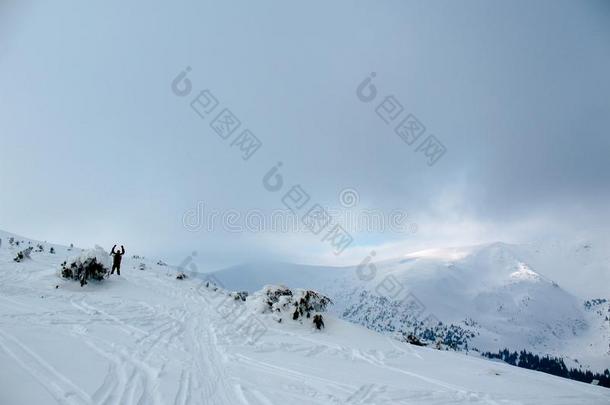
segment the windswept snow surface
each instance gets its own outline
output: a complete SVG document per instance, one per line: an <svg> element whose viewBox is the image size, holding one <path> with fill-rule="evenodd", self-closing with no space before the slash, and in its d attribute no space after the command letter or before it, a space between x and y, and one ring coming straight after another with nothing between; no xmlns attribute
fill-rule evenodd
<svg viewBox="0 0 610 405"><path fill-rule="evenodd" d="M7 244L7 233L1 233L0 254L0 404L228 404L425 404L610 404L610 390L460 354L411 346L330 316L325 317L326 329L320 333L305 323L273 321L271 316L248 311L247 305L205 287L198 279L175 280L176 268L156 265L157 260L124 258L122 274L99 283L93 281L81 288L79 283L58 278L56 269L61 262L77 253L55 245L56 254L43 253L32 253L32 258L21 263L12 260L18 249ZM140 270L140 263L145 263L146 269Z"/></svg>

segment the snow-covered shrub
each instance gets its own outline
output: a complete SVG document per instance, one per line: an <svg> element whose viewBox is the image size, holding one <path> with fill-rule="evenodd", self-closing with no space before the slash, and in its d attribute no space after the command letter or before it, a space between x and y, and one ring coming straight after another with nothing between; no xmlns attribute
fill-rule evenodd
<svg viewBox="0 0 610 405"><path fill-rule="evenodd" d="M13 237L11 237L7 240L9 241L9 245L11 245L11 246L15 244L15 238Z"/></svg>
<svg viewBox="0 0 610 405"><path fill-rule="evenodd" d="M284 286L271 285L267 285L260 291L247 298L248 302L255 307L255 310L262 313L273 313L275 321L282 322L284 318L288 317L293 320L303 323L303 319L314 317L316 321L316 327L323 324L323 318L321 313L326 311L327 307L333 303L329 298L313 290L297 289L292 290Z"/></svg>
<svg viewBox="0 0 610 405"><path fill-rule="evenodd" d="M204 284L205 288L215 292L222 288L218 287L216 283L208 280Z"/></svg>
<svg viewBox="0 0 610 405"><path fill-rule="evenodd" d="M158 266L167 266L167 263L166 263L161 260L160 259L157 263Z"/></svg>
<svg viewBox="0 0 610 405"><path fill-rule="evenodd" d="M409 334L404 337L405 341L413 345L425 347L423 346L427 346L427 344L423 343L418 337L412 334Z"/></svg>
<svg viewBox="0 0 610 405"><path fill-rule="evenodd" d="M55 254L56 253L54 247L52 247L49 249L49 253L51 254Z"/></svg>
<svg viewBox="0 0 610 405"><path fill-rule="evenodd" d="M187 278L187 275L185 273L181 272L180 272L178 273L177 274L176 279L181 280L183 280Z"/></svg>
<svg viewBox="0 0 610 405"><path fill-rule="evenodd" d="M44 252L44 246L40 244L37 244L35 252L39 253Z"/></svg>
<svg viewBox="0 0 610 405"><path fill-rule="evenodd" d="M140 263L138 267L138 269L142 271L146 270L146 264L144 263Z"/></svg>
<svg viewBox="0 0 610 405"><path fill-rule="evenodd" d="M235 299L233 300L245 302L249 294L245 291L241 291L239 292L231 292L229 295Z"/></svg>
<svg viewBox="0 0 610 405"><path fill-rule="evenodd" d="M85 250L78 256L72 258L61 265L61 275L62 277L74 280L79 280L82 286L86 285L88 279L102 280L111 267L110 254L98 245L95 249Z"/></svg>
<svg viewBox="0 0 610 405"><path fill-rule="evenodd" d="M308 290L297 290L293 296L295 304L295 311L293 315L293 319L296 320L304 316L310 318L312 313L325 312L328 305L333 302L327 297L314 291Z"/></svg>
<svg viewBox="0 0 610 405"><path fill-rule="evenodd" d="M30 255L33 249L32 247L28 247L28 248L21 251L17 253L17 255L14 259L15 262L20 262L24 260L25 259L29 259L30 257Z"/></svg>

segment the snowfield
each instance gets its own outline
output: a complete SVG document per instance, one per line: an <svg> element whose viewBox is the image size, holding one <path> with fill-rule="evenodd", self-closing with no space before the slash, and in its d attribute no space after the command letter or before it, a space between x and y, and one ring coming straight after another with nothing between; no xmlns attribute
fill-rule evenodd
<svg viewBox="0 0 610 405"><path fill-rule="evenodd" d="M81 288L78 282L59 278L56 271L65 259L80 254L80 250L44 243L45 252L32 252L31 258L17 264L13 259L21 247L8 246L8 233L0 232L0 405L33 404L225 404L229 405L312 404L567 404L610 404L610 390L471 356L409 345L329 315L325 316L326 330L318 331L308 322L301 323L290 320L276 322L271 314L262 314L252 310L252 306L228 296L198 279L176 280L176 267L157 265L158 259L134 259L129 249L124 258L120 277L114 276L100 283L93 281ZM530 269L517 270L516 279L531 279ZM38 242L20 239L35 246ZM47 252L52 245L56 254Z"/></svg>

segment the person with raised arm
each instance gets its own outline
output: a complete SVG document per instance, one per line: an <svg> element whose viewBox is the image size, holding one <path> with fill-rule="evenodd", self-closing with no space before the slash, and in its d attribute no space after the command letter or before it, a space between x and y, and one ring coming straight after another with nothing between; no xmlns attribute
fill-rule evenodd
<svg viewBox="0 0 610 405"><path fill-rule="evenodd" d="M111 255L114 256L112 269L110 275L114 274L115 268L117 271L117 275L121 276L120 275L120 270L122 257L125 253L125 249L123 245L121 245L121 251L115 251L117 245L114 245L111 251Z"/></svg>

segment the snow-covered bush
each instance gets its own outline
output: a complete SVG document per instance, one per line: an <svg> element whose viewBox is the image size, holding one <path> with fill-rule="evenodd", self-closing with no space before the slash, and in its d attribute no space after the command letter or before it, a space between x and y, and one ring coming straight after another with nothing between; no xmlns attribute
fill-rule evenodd
<svg viewBox="0 0 610 405"><path fill-rule="evenodd" d="M205 281L204 286L205 288L210 290L214 292L218 291L219 289L222 290L220 287L218 287L216 283L208 280L209 281Z"/></svg>
<svg viewBox="0 0 610 405"><path fill-rule="evenodd" d="M37 244L35 252L39 253L44 252L44 246L41 244Z"/></svg>
<svg viewBox="0 0 610 405"><path fill-rule="evenodd" d="M144 263L140 263L138 267L138 269L142 271L146 270L146 264Z"/></svg>
<svg viewBox="0 0 610 405"><path fill-rule="evenodd" d="M49 249L49 253L51 254L55 254L56 253L54 247L52 247Z"/></svg>
<svg viewBox="0 0 610 405"><path fill-rule="evenodd" d="M33 249L32 247L28 247L28 248L21 251L17 253L17 255L14 259L15 262L20 262L24 260L25 259L29 259L30 257L30 255Z"/></svg>
<svg viewBox="0 0 610 405"><path fill-rule="evenodd" d="M176 279L181 280L183 280L187 278L187 275L185 273L181 272L179 272L178 274L177 272Z"/></svg>
<svg viewBox="0 0 610 405"><path fill-rule="evenodd" d="M249 294L245 291L241 291L239 292L231 292L229 295L235 299L233 300L245 302Z"/></svg>
<svg viewBox="0 0 610 405"><path fill-rule="evenodd" d="M62 263L61 272L62 277L74 280L79 280L82 286L86 285L88 279L102 280L111 267L110 254L98 245L95 249L85 250L78 256L74 257L66 262Z"/></svg>
<svg viewBox="0 0 610 405"><path fill-rule="evenodd" d="M158 266L167 266L167 263L166 263L161 260L160 259L157 263Z"/></svg>
<svg viewBox="0 0 610 405"><path fill-rule="evenodd" d="M427 344L421 341L416 335L412 334L405 334L404 340L409 343L413 345L425 347L423 346L427 346Z"/></svg>
<svg viewBox="0 0 610 405"><path fill-rule="evenodd" d="M327 307L333 303L329 298L313 290L296 289L292 290L284 286L271 285L267 285L260 291L247 298L248 302L255 307L254 309L261 313L273 313L275 321L282 322L284 318L288 317L293 320L303 323L303 319L315 317L315 324L319 329L323 324L323 318L321 313L326 311Z"/></svg>

